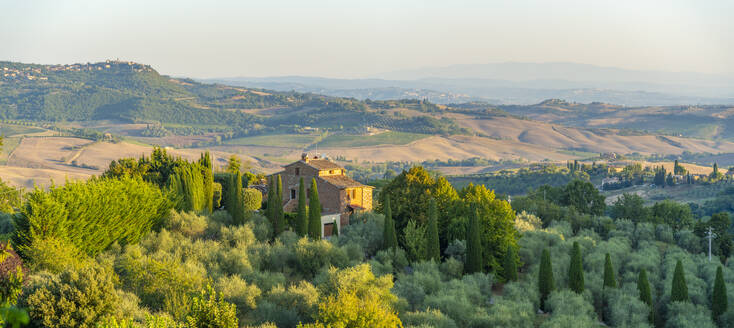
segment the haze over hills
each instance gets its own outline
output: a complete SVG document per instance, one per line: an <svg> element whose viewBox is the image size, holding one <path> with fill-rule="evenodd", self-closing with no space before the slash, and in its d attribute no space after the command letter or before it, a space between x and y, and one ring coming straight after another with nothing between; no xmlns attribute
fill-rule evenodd
<svg viewBox="0 0 734 328"><path fill-rule="evenodd" d="M305 150L314 150L351 161L383 162L387 161L464 160L475 158L498 162L509 160L522 162L563 161L609 152L628 154L734 153L733 107L721 105L682 106L624 106L601 103L578 103L561 100L547 100L529 105L492 105L478 97L428 88L413 89L388 87L396 82L378 79L347 80L289 77L280 82L270 79L240 82L227 80L214 84L162 75L147 65L121 61L109 61L89 64L41 65L0 62L0 130L8 137L0 160L9 165L3 169L20 184L32 185L31 176L42 170L49 177L60 177L62 171L75 177L98 173L113 156L93 156L119 147L127 155L149 148L137 144L190 148L193 153L207 149L218 151L221 159L232 153L246 154L256 167L267 171L298 157ZM317 91L342 90L349 98L301 92L308 84L320 84ZM451 104L443 105L417 99L375 100L381 98L422 98L424 94ZM90 138L93 142L63 139L39 143L27 138ZM299 91L280 91L263 88L258 83L281 86ZM362 91L372 100L355 100ZM528 97L517 90L509 96ZM111 141L120 142L116 145L103 145ZM40 144L60 146L42 148ZM246 86L230 86L239 82ZM19 156L29 152L37 155Z"/></svg>
<svg viewBox="0 0 734 328"><path fill-rule="evenodd" d="M304 92L312 92L336 96L346 96L361 99L389 99L395 96L423 99L445 104L455 102L481 100L497 104L533 104L549 98L559 98L577 102L604 102L632 106L689 104L734 104L734 76L679 72L640 71L571 63L499 63L501 64L461 65L389 72L362 79L336 79L309 77L221 78L207 80L234 85L246 85L284 91L294 90Z"/></svg>

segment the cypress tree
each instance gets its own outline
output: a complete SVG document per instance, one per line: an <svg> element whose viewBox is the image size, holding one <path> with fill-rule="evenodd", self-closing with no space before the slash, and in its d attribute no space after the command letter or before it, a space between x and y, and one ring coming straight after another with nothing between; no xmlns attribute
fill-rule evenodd
<svg viewBox="0 0 734 328"><path fill-rule="evenodd" d="M233 211L232 216L233 221L237 224L243 224L245 220L244 201L243 197L242 182L242 173L238 171L236 174L232 175L233 179L231 183L234 193L232 197L234 201L231 207L232 207Z"/></svg>
<svg viewBox="0 0 734 328"><path fill-rule="evenodd" d="M169 188L176 193L178 200L178 209L184 211L199 211L203 210L205 205L204 180L201 171L201 166L195 163L176 167L169 178Z"/></svg>
<svg viewBox="0 0 734 328"><path fill-rule="evenodd" d="M334 220L333 223L333 227L332 236L339 236L339 230L338 225L336 220Z"/></svg>
<svg viewBox="0 0 734 328"><path fill-rule="evenodd" d="M322 238L321 229L321 207L317 188L317 184L315 178L312 178L311 189L309 200L309 217L308 221L309 225L309 235L312 239L317 240Z"/></svg>
<svg viewBox="0 0 734 328"><path fill-rule="evenodd" d="M672 282L671 299L670 297L671 302L689 302L689 299L687 286L681 260L678 260L676 265Z"/></svg>
<svg viewBox="0 0 734 328"><path fill-rule="evenodd" d="M652 301L651 291L646 271L645 269L642 269L638 276L637 286L639 293L639 299L650 307L650 312L648 318L650 323L654 323L654 313Z"/></svg>
<svg viewBox="0 0 734 328"><path fill-rule="evenodd" d="M203 187L204 195L204 209L209 213L213 213L214 199L213 193L214 194L212 165L211 154L207 151L201 156L200 163L201 167L202 165L204 183Z"/></svg>
<svg viewBox="0 0 734 328"><path fill-rule="evenodd" d="M546 311L545 301L546 301L551 292L555 290L555 283L550 255L549 251L547 248L543 250L540 265L539 272L538 285L540 297L540 303L542 311Z"/></svg>
<svg viewBox="0 0 734 328"><path fill-rule="evenodd" d="M713 318L716 322L722 314L727 311L728 305L728 299L725 282L723 276L722 268L720 265L717 269L713 292L712 297L712 304L711 308Z"/></svg>
<svg viewBox="0 0 734 328"><path fill-rule="evenodd" d="M429 218L428 225L426 233L427 234L426 239L426 249L427 259L431 260L435 260L436 262L440 262L440 248L438 231L437 224L437 207L435 199L431 199L429 207Z"/></svg>
<svg viewBox="0 0 734 328"><path fill-rule="evenodd" d="M280 234L284 229L284 213L282 203L282 198L283 200L282 193L283 191L281 175L277 175L276 182L276 199L274 211L274 218L273 222L274 234L276 236Z"/></svg>
<svg viewBox="0 0 734 328"><path fill-rule="evenodd" d="M611 262L610 254L608 252L605 259L604 276L603 289L610 288L615 288L617 287L617 283L615 277L614 269Z"/></svg>
<svg viewBox="0 0 734 328"><path fill-rule="evenodd" d="M504 258L503 269L503 275L505 280L509 282L510 281L517 281L518 279L517 264L515 247L509 246L507 250Z"/></svg>
<svg viewBox="0 0 734 328"><path fill-rule="evenodd" d="M275 213L274 215L274 210L276 206L274 205L274 201L276 198L276 190L274 177L271 176L268 180L268 191L267 208L265 212L265 216L270 220L271 224L273 224Z"/></svg>
<svg viewBox="0 0 734 328"><path fill-rule="evenodd" d="M391 220L391 209L390 200L388 195L386 195L385 198L383 206L383 214L384 218L383 231L383 248L386 249L388 248L388 242L389 244L388 238L389 234L389 228L388 228L390 225L389 221Z"/></svg>
<svg viewBox="0 0 734 328"><path fill-rule="evenodd" d="M568 276L569 278L569 288L575 292L579 294L583 293L584 289L584 280L582 259L581 254L580 247L578 242L574 242L573 247L571 254L571 259Z"/></svg>
<svg viewBox="0 0 734 328"><path fill-rule="evenodd" d="M482 256L480 240L478 217L478 212L475 211L469 222L466 233L467 238L465 272L469 273L482 272Z"/></svg>
<svg viewBox="0 0 734 328"><path fill-rule="evenodd" d="M305 186L303 177L301 177L299 183L298 206L296 225L296 231L299 236L306 236L308 232L308 217L306 201L306 197Z"/></svg>
<svg viewBox="0 0 734 328"><path fill-rule="evenodd" d="M392 219L390 202L389 197L386 197L384 208L384 212L385 220L384 218L383 237L384 249L391 249L396 250L398 246L397 237L394 221Z"/></svg>

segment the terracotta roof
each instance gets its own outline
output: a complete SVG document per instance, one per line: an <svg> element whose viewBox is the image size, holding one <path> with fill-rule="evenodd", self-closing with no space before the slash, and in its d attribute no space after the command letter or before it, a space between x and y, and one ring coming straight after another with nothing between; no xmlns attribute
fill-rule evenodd
<svg viewBox="0 0 734 328"><path fill-rule="evenodd" d="M354 180L344 175L334 175L330 176L320 176L320 178L327 182L341 189L343 188L356 187L368 187L373 188L370 186L366 186L357 181Z"/></svg>
<svg viewBox="0 0 734 328"><path fill-rule="evenodd" d="M322 159L310 159L306 164L311 166L317 169L322 170L338 169L342 169L342 167L335 163L328 160Z"/></svg>

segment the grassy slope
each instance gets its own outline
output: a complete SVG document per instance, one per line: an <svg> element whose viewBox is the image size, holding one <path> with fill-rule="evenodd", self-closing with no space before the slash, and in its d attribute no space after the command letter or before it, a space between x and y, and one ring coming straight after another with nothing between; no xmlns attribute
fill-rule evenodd
<svg viewBox="0 0 734 328"><path fill-rule="evenodd" d="M283 134L275 134L271 135L263 135L239 138L228 140L224 144L231 145L241 145L245 146L249 145L256 146L272 146L277 147L300 148L304 148L313 142L319 136L315 135Z"/></svg>
<svg viewBox="0 0 734 328"><path fill-rule="evenodd" d="M372 135L332 135L327 137L318 143L318 146L326 148L331 147L358 147L384 145L403 145L428 137L428 135L422 134L402 132L391 131Z"/></svg>

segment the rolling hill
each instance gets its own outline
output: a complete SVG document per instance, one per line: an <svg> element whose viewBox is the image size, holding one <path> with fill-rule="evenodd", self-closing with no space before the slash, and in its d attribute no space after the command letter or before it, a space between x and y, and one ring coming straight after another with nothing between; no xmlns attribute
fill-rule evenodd
<svg viewBox="0 0 734 328"><path fill-rule="evenodd" d="M130 62L109 61L99 63L50 66L0 62L0 117L9 148L3 154L6 167L0 171L17 184L30 186L29 177L36 176L57 180L65 175L74 178L98 173L114 158L140 155L151 148L139 144L184 148L180 156L193 156L206 149L214 149L222 159L233 153L248 157L264 171L277 169L278 165L296 159L305 149L352 161L364 162L484 159L496 161L512 159L520 162L561 161L588 157L598 153L643 154L734 153L734 134L729 128L734 110L729 106L672 106L628 107L603 103L583 104L551 99L534 105L493 105L478 101L444 105L413 99L391 100L364 100L290 91L276 91L251 87L210 84L162 75L149 66ZM113 144L100 139L106 132L122 143Z"/></svg>

